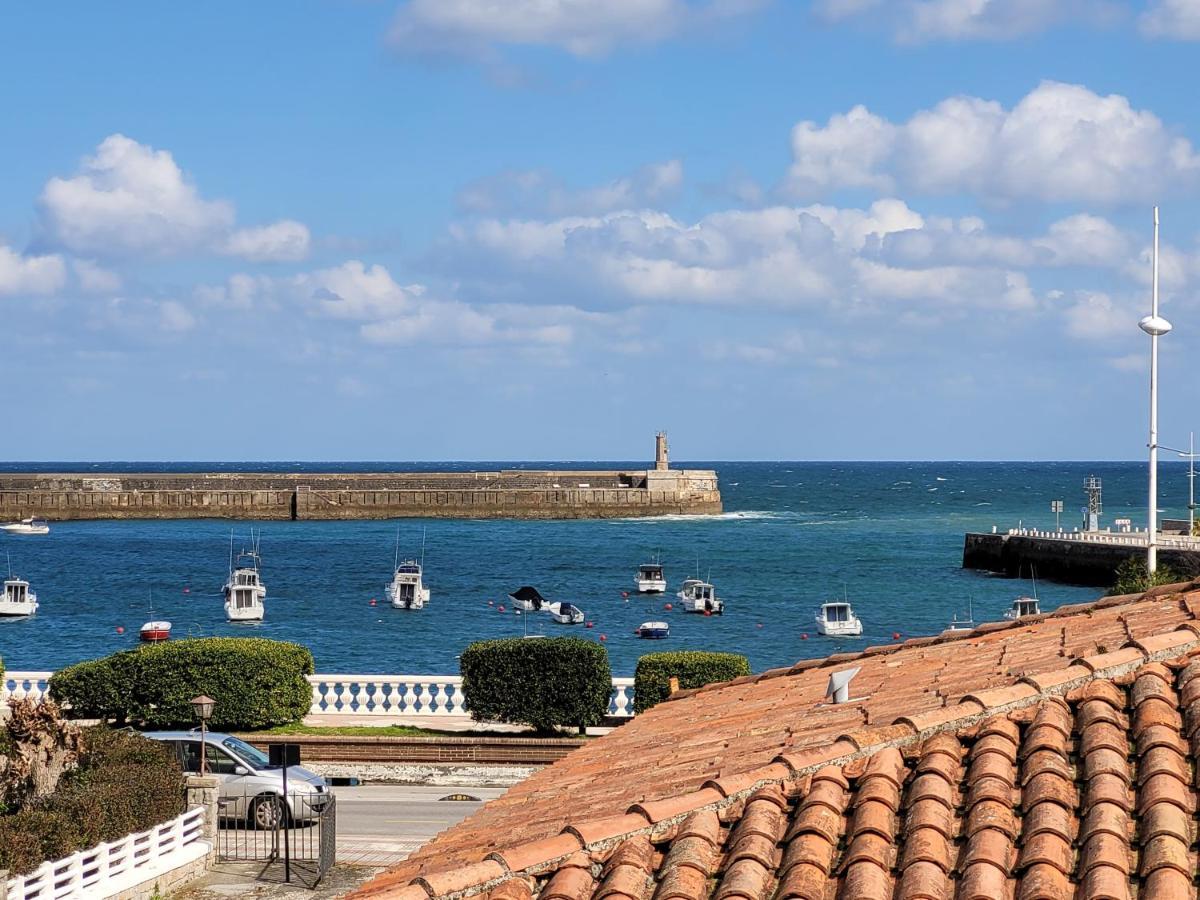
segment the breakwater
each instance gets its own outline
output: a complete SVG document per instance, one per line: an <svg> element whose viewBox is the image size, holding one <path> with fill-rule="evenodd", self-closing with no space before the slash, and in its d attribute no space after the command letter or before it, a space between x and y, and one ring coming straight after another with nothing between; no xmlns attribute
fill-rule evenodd
<svg viewBox="0 0 1200 900"><path fill-rule="evenodd" d="M1117 568L1128 559L1135 557L1144 558L1146 553L1146 533L1065 533L1061 536L1046 532L1029 533L969 533L965 535L962 564L964 568L988 571L1010 577L1029 577L1033 571L1038 577L1071 584L1105 586L1114 583ZM1186 578L1200 577L1200 543L1184 538L1162 537L1158 554L1159 563Z"/></svg>
<svg viewBox="0 0 1200 900"><path fill-rule="evenodd" d="M52 520L222 518L272 520L353 519L408 517L472 518L597 518L720 513L722 506L717 476L713 470L663 470L629 471L532 471L387 473L0 473L0 518L7 521L35 515Z"/></svg>

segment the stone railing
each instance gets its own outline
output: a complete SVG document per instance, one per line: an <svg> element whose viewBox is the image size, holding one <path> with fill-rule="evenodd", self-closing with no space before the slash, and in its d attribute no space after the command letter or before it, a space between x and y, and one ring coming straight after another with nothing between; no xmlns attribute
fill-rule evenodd
<svg viewBox="0 0 1200 900"><path fill-rule="evenodd" d="M392 717L405 716L435 717L468 716L459 676L361 675L334 675L318 674L308 677L313 693L310 715L344 715ZM608 714L614 717L629 717L633 715L634 678L614 678Z"/></svg>
<svg viewBox="0 0 1200 900"><path fill-rule="evenodd" d="M311 716L342 715L392 717L429 717L468 716L459 676L318 674L308 677L312 690ZM39 700L47 695L50 672L14 671L5 673L0 702L23 698ZM617 677L612 680L609 716L623 718L633 716L634 679Z"/></svg>
<svg viewBox="0 0 1200 900"><path fill-rule="evenodd" d="M1053 531L1028 528L1013 528L1006 531L1009 537L1026 537L1108 545L1142 547L1147 546L1147 534L1146 530L1112 532L1108 531L1085 532L1081 531ZM1175 535L1165 535L1160 533L1156 539L1157 547L1164 548L1190 550L1200 550L1200 538Z"/></svg>
<svg viewBox="0 0 1200 900"><path fill-rule="evenodd" d="M73 900L77 898L108 898L122 895L130 890L204 858L212 851L212 844L203 838L204 808L195 807L182 815L147 831L133 834L113 842L107 842L56 861L46 862L29 874L9 879L3 886L7 900Z"/></svg>

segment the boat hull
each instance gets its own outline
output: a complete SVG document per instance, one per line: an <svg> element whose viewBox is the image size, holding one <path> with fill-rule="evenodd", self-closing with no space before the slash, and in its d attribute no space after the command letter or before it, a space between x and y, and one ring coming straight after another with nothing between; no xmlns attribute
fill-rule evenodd
<svg viewBox="0 0 1200 900"><path fill-rule="evenodd" d="M43 535L49 533L49 526L44 526L5 525L0 527L4 531L9 534L30 535Z"/></svg>
<svg viewBox="0 0 1200 900"><path fill-rule="evenodd" d="M30 603L8 603L0 602L0 617L22 617L32 615L36 612L38 604L36 602Z"/></svg>
<svg viewBox="0 0 1200 900"><path fill-rule="evenodd" d="M250 622L263 620L265 612L265 608L261 606L238 609L226 604L225 608L227 619L234 622Z"/></svg>
<svg viewBox="0 0 1200 900"><path fill-rule="evenodd" d="M636 580L636 589L637 593L653 594L660 594L667 592L667 585L665 580L646 580L648 581Z"/></svg>
<svg viewBox="0 0 1200 900"><path fill-rule="evenodd" d="M170 638L171 631L170 626L164 627L155 627L143 626L139 633L139 637L142 642L153 643L165 641Z"/></svg>
<svg viewBox="0 0 1200 900"><path fill-rule="evenodd" d="M860 621L846 622L835 622L837 623L825 622L818 619L816 623L816 629L820 635L838 637L844 636L848 637L859 636L862 634L862 625Z"/></svg>

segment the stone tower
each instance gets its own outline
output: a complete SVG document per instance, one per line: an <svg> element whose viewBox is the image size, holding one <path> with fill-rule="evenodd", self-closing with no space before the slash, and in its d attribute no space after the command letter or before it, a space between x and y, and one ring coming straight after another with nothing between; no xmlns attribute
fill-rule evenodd
<svg viewBox="0 0 1200 900"><path fill-rule="evenodd" d="M667 436L665 431L661 431L656 434L655 463L655 469L659 471L665 471L669 469L669 462Z"/></svg>

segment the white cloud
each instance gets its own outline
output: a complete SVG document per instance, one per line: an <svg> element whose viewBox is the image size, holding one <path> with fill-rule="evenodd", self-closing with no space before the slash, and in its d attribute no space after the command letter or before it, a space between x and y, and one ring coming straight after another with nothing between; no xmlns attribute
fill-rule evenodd
<svg viewBox="0 0 1200 900"><path fill-rule="evenodd" d="M1045 81L1009 110L994 102L972 97L952 97L896 126L860 107L823 125L802 121L793 132L793 161L787 186L798 195L842 187L883 187L892 181L928 193L966 192L996 200L1028 198L1044 201L1082 201L1112 203L1142 201L1193 186L1200 171L1200 158L1187 138L1176 136L1151 111L1134 109L1123 95L1100 96L1079 85Z"/></svg>
<svg viewBox="0 0 1200 900"><path fill-rule="evenodd" d="M66 280L66 266L62 258L57 255L28 256L20 254L0 243L0 296L23 294L36 294L43 295L55 293L63 286Z"/></svg>
<svg viewBox="0 0 1200 900"><path fill-rule="evenodd" d="M101 266L90 260L72 259L71 266L81 289L88 293L114 293L120 289L123 280L118 274Z"/></svg>
<svg viewBox="0 0 1200 900"><path fill-rule="evenodd" d="M146 255L167 256L192 252L227 252L257 261L275 258L296 259L298 251L307 249L307 229L298 223L285 221L261 228L234 232L235 214L233 206L224 200L205 200L166 150L158 150L117 133L103 140L93 155L84 159L76 175L50 178L39 199L40 224L48 241L84 256L103 257Z"/></svg>
<svg viewBox="0 0 1200 900"><path fill-rule="evenodd" d="M1195 0L1153 0L1141 16L1138 23L1142 33L1149 37L1177 40L1200 40L1200 4Z"/></svg>
<svg viewBox="0 0 1200 900"><path fill-rule="evenodd" d="M669 200L678 192L683 182L683 164L678 160L670 160L644 166L632 173L600 186L581 189L571 189L550 173L539 170L506 172L475 181L458 193L458 204L466 211L485 215L544 214L559 216L569 214L596 214L619 209L636 208Z"/></svg>
<svg viewBox="0 0 1200 900"><path fill-rule="evenodd" d="M513 45L554 47L579 57L602 56L621 44L654 44L690 29L748 13L763 5L764 0L507 0L408 0L399 9L388 36L389 43L400 52L420 56L454 55L484 58L494 55L496 46Z"/></svg>
<svg viewBox="0 0 1200 900"><path fill-rule="evenodd" d="M1120 20L1125 10L1114 0L817 0L813 7L819 17L831 22L866 18L871 24L886 27L898 41L908 43L944 40L1006 40L1038 33L1067 22L1077 22L1088 25L1107 25Z"/></svg>
<svg viewBox="0 0 1200 900"><path fill-rule="evenodd" d="M1123 335L1133 335L1138 317L1134 311L1115 302L1111 296L1105 293L1082 291L1076 293L1074 301L1064 312L1067 333L1071 336L1091 340L1105 340Z"/></svg>
<svg viewBox="0 0 1200 900"><path fill-rule="evenodd" d="M170 337L177 337L193 330L199 322L191 310L181 302L171 299L133 298L117 296L90 305L87 309L91 327L122 332L144 342Z"/></svg>
<svg viewBox="0 0 1200 900"><path fill-rule="evenodd" d="M232 233L224 242L222 252L254 262L269 262L300 261L307 257L310 244L310 234L307 226L292 220L282 220L270 225L254 228L241 229Z"/></svg>

